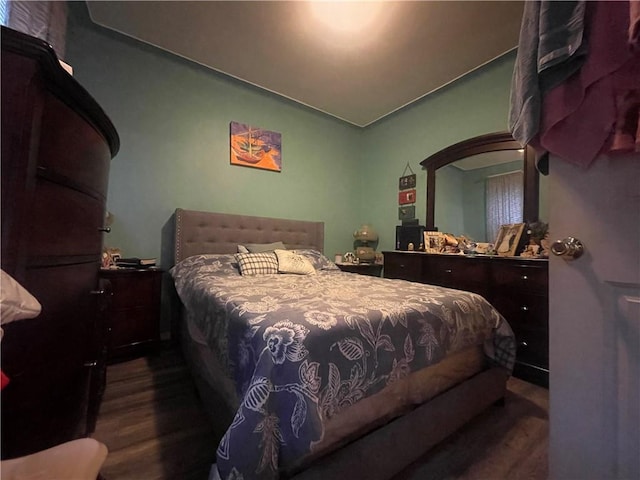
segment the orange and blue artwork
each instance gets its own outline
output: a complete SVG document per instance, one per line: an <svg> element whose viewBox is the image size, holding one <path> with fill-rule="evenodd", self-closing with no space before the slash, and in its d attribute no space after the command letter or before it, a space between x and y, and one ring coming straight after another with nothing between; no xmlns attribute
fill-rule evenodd
<svg viewBox="0 0 640 480"><path fill-rule="evenodd" d="M230 124L230 163L234 165L239 165L281 172L281 134L263 129L232 121Z"/></svg>

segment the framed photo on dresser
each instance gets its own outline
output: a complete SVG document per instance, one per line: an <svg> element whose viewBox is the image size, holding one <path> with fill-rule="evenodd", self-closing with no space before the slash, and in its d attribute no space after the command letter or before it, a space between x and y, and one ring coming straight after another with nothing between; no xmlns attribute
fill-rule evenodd
<svg viewBox="0 0 640 480"><path fill-rule="evenodd" d="M509 257L516 256L518 245L522 236L525 224L523 223L516 223L514 224L504 224L500 227L495 244L496 253L500 256L505 256Z"/></svg>
<svg viewBox="0 0 640 480"><path fill-rule="evenodd" d="M425 252L430 253L438 253L444 250L444 236L442 232L434 231L424 231L424 246Z"/></svg>

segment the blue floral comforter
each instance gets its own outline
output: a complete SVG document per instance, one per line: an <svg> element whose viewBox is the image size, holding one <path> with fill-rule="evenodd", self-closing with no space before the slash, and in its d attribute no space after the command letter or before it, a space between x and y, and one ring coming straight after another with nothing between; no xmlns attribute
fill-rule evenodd
<svg viewBox="0 0 640 480"><path fill-rule="evenodd" d="M370 277L341 272L325 257L309 252L317 270L315 275L282 274L254 276L240 276L232 255L200 255L187 258L171 270L180 298L235 382L241 405L217 449L217 468L222 479L276 479L280 469L299 462L322 437L325 422L338 412L414 371L438 362L447 355L473 345L482 345L489 360L511 371L515 358L515 343L511 329L502 316L482 296L462 291L404 281Z"/></svg>

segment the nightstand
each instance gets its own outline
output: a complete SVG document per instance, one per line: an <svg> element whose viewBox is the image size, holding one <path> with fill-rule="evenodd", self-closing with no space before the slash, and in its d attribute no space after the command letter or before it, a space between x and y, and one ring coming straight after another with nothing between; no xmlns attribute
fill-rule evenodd
<svg viewBox="0 0 640 480"><path fill-rule="evenodd" d="M338 263L336 264L343 272L348 272L371 276L380 277L383 268L383 264L367 263L362 263L358 264L350 263Z"/></svg>
<svg viewBox="0 0 640 480"><path fill-rule="evenodd" d="M103 269L100 274L102 278L110 282L112 295L111 302L107 317L108 335L107 340L109 361L119 360L125 357L138 356L145 354L151 349L158 346L160 337L160 302L161 286L163 271L155 268L148 269Z"/></svg>

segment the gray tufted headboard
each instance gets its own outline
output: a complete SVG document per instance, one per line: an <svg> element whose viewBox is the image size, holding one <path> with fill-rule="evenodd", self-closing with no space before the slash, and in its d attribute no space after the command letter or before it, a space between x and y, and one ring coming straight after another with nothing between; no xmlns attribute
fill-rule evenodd
<svg viewBox="0 0 640 480"><path fill-rule="evenodd" d="M236 253L238 244L251 243L270 243L281 241L289 248L304 248L313 249L323 252L324 244L324 223L230 214L195 211L178 208L175 213L175 263L195 254Z"/></svg>

